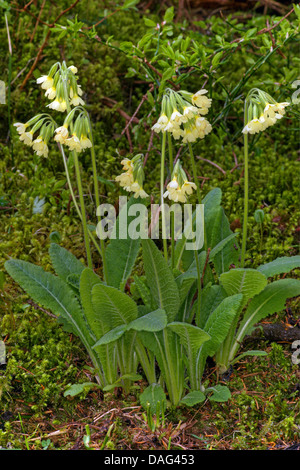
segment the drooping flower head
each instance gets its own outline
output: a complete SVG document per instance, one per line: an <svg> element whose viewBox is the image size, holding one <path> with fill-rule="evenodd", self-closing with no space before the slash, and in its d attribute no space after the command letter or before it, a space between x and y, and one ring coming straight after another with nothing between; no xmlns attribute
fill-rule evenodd
<svg viewBox="0 0 300 470"><path fill-rule="evenodd" d="M74 150L77 152L81 152L88 148L92 147L92 143L89 137L90 133L89 123L86 115L84 111L79 113L75 121L73 129L71 135L69 135L68 128L69 124L72 120L76 110L72 110L68 115L65 120L64 125L56 130L57 133L55 139L61 143L67 145L71 151Z"/></svg>
<svg viewBox="0 0 300 470"><path fill-rule="evenodd" d="M61 112L65 112L68 108L67 101L73 106L84 105L85 103L81 97L83 93L75 75L78 71L76 66L71 65L68 68L64 61L61 65L58 61L51 68L48 75L44 75L38 78L37 81L45 91L45 95L48 99L53 100L48 106L51 109Z"/></svg>
<svg viewBox="0 0 300 470"><path fill-rule="evenodd" d="M182 143L193 142L199 138L203 139L212 129L210 123L203 116L207 114L212 100L204 95L208 92L203 89L194 94L184 90L176 92L168 88L162 100L161 113L159 118L152 128L156 132L170 132L175 140L182 138Z"/></svg>
<svg viewBox="0 0 300 470"><path fill-rule="evenodd" d="M263 131L274 124L283 117L285 113L285 108L291 103L285 102L278 103L267 93L254 87L249 93L245 101L244 127L242 131L245 134L255 134Z"/></svg>
<svg viewBox="0 0 300 470"><path fill-rule="evenodd" d="M184 203L187 202L187 196L191 195L196 188L196 184L188 181L186 174L181 165L180 160L177 160L172 173L171 180L167 186L167 191L163 194L164 198L168 197L169 200L176 202L180 202Z"/></svg>
<svg viewBox="0 0 300 470"><path fill-rule="evenodd" d="M50 116L46 114L39 114L34 117L25 123L16 123L14 124L20 137L20 141L38 151L38 155L42 155L47 156L46 153L48 154L46 147L49 140L53 133L54 125L52 120ZM33 139L34 135L39 129L39 136L35 140ZM42 148L41 144L42 140L46 145Z"/></svg>
<svg viewBox="0 0 300 470"><path fill-rule="evenodd" d="M123 168L124 172L116 177L115 179L126 191L134 193L134 199L139 197L144 198L148 197L148 195L143 188L144 180L144 173L142 161L141 156L143 155L139 154L131 159L126 158L121 161Z"/></svg>
<svg viewBox="0 0 300 470"><path fill-rule="evenodd" d="M18 123L14 123L20 136L20 140L25 144L33 148L37 155L47 157L48 155L48 143L54 132L55 124L52 118L47 114L39 114L25 123L26 124ZM38 135L34 138L34 136L38 131Z"/></svg>
<svg viewBox="0 0 300 470"><path fill-rule="evenodd" d="M54 133L55 125L52 119L45 119L40 128L39 131L38 137L32 142L32 147L35 152L38 156L42 156L47 157L49 152L48 143L50 139L53 135Z"/></svg>

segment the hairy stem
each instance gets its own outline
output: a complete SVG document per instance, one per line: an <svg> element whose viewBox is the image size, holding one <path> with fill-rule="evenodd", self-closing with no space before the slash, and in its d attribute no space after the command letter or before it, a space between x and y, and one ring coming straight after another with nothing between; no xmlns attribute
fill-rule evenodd
<svg viewBox="0 0 300 470"><path fill-rule="evenodd" d="M161 199L161 203L162 225L162 233L163 241L164 255L166 260L168 260L168 252L167 248L166 231L165 220L164 199L164 173L165 159L166 137L166 132L163 132L162 142L161 159L161 170L160 181Z"/></svg>
<svg viewBox="0 0 300 470"><path fill-rule="evenodd" d="M241 266L243 269L245 262L246 245L247 235L248 212L248 193L249 189L248 172L248 136L246 133L244 136L244 213L243 228L242 237L241 260Z"/></svg>

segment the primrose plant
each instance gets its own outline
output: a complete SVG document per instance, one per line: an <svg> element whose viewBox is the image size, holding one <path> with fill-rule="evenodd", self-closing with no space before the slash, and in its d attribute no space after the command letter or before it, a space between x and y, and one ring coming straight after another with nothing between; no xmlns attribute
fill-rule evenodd
<svg viewBox="0 0 300 470"><path fill-rule="evenodd" d="M122 173L115 178L122 191L131 196L119 213L114 223L114 237L107 239L101 217L97 169L91 121L82 98L83 93L77 80L75 67L56 63L47 74L38 80L51 102L47 107L65 117L59 124L49 113L38 114L26 123L15 124L21 140L39 155L47 156L50 139L57 143L61 153L74 206L82 223L86 254L86 265L59 244L51 243L49 251L55 274L46 272L40 267L24 261L11 259L6 262L6 270L34 300L53 312L68 331L78 336L84 345L95 368L95 381L72 386L65 394L75 394L83 388L99 386L104 392L122 386L127 394L133 382L144 379L149 386L140 398L147 410L156 410L166 397L172 406L192 406L206 399L224 401L230 399L230 390L223 385L210 383L204 378L208 359L213 357L221 374L244 355L264 355L264 351L245 351L238 355L244 338L258 321L284 307L286 300L300 294L300 280L290 278L271 280L300 266L300 256L279 258L256 269L244 267L247 230L248 192L248 134L267 128L283 116L286 103L278 103L265 93L255 88L246 98L244 135L245 141L245 210L242 250L238 242L238 233L233 232L223 208L221 189L214 188L202 198L192 144L207 137L213 129L207 117L213 100L203 88L195 93L167 88L162 96L160 113L152 129L161 138L159 214L161 219L162 250L152 237L143 235L130 236L129 226L134 219L135 204L148 208L150 196L144 189L146 165L141 154L122 159ZM80 169L79 156L89 150L93 176L98 238L88 229ZM184 208L196 200L189 223L179 235L175 229L175 220L172 216L170 232L166 231L167 202ZM187 240L199 229L198 208L205 208L202 213L203 243L188 250ZM174 157L176 144L187 146L189 157L185 162ZM80 203L75 197L69 168L74 168ZM102 263L101 273L94 268L93 259L99 253ZM192 182L184 169L189 163L192 170ZM139 271L134 270L139 261Z"/></svg>

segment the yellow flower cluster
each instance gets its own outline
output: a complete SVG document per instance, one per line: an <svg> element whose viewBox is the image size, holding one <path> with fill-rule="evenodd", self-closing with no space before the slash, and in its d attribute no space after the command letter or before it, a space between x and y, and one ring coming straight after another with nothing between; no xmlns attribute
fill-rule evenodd
<svg viewBox="0 0 300 470"><path fill-rule="evenodd" d="M83 92L80 86L77 82L75 75L77 72L77 68L73 66L66 67L66 64L55 63L49 71L49 75L44 75L38 78L37 81L45 91L45 95L48 99L53 100L48 106L51 109L61 112L65 112L67 109L67 101L69 99L70 105L77 106L85 104L81 97Z"/></svg>
<svg viewBox="0 0 300 470"><path fill-rule="evenodd" d="M139 154L131 160L127 158L123 159L121 162L124 172L120 175L115 178L115 179L126 191L130 192L134 192L134 198L139 198L137 197L145 198L149 195L144 191L143 187L144 177L144 173L141 160L141 155Z"/></svg>
<svg viewBox="0 0 300 470"><path fill-rule="evenodd" d="M176 202L180 202L184 203L187 202L187 196L191 195L194 192L192 191L197 189L196 184L192 182L189 182L179 160L178 160L175 165L172 175L172 179L167 186L167 191L163 194L164 198L168 197L169 200Z"/></svg>
<svg viewBox="0 0 300 470"><path fill-rule="evenodd" d="M92 147L92 143L89 137L91 133L87 111L80 106L85 104L80 97L83 93L80 86L77 82L75 75L78 69L74 66L66 66L65 61L61 64L58 62L51 67L48 75L44 75L38 78L37 82L45 92L46 96L53 101L47 107L62 112L69 111L62 126L58 126L49 114L44 113L36 116L24 124L19 122L14 124L22 142L26 145L30 146L39 155L47 157L49 152L48 145L49 140L55 133L54 140L61 145L65 145L71 150L79 152L83 151L88 148ZM34 140L34 133L39 129L39 135ZM78 114L73 126L74 117L77 112ZM70 110L71 105L75 107Z"/></svg>
<svg viewBox="0 0 300 470"><path fill-rule="evenodd" d="M66 145L70 151L75 151L78 153L88 148L92 147L92 143L88 136L90 132L88 120L84 113L80 113L75 122L73 131L70 136L69 131L69 122L72 118L74 113L70 113L65 120L63 125L55 129L56 136L55 134L54 140L62 145Z"/></svg>
<svg viewBox="0 0 300 470"><path fill-rule="evenodd" d="M283 117L285 113L285 108L291 103L285 102L278 103L269 95L264 91L254 88L246 100L245 124L242 133L247 134L254 134L263 131L274 124Z"/></svg>
<svg viewBox="0 0 300 470"><path fill-rule="evenodd" d="M186 91L180 91L176 92L172 90L167 89L162 101L162 107L160 116L158 120L151 128L156 132L170 132L175 140L182 138L182 143L193 142L199 138L202 139L213 129L208 120L202 116L207 115L212 100L205 96L208 91L203 89L194 94Z"/></svg>
<svg viewBox="0 0 300 470"><path fill-rule="evenodd" d="M54 131L54 124L50 117L46 115L37 115L26 123L15 123L14 125L19 133L20 139L25 145L32 147L36 154L40 156L48 157L49 150L48 145L49 140L52 136ZM34 133L39 130L39 134L37 138L33 139ZM33 126L30 130L26 130L32 126Z"/></svg>

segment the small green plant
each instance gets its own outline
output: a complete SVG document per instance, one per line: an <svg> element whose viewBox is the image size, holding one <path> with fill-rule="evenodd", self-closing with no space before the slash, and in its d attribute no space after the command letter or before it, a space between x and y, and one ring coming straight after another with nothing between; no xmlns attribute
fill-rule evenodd
<svg viewBox="0 0 300 470"><path fill-rule="evenodd" d="M169 8L161 25L148 21L149 31L134 49L135 59L149 74L147 79L158 85L147 57L151 51L163 70L155 101L149 91L147 97L158 117L150 129L160 137L159 187L158 204L162 217L162 247L141 230L130 237L135 203L139 203L139 211L148 206L150 193L144 189L147 174L146 158L141 154L122 159L123 171L115 180L121 185L121 194L131 194L111 228L115 236L106 241L101 217L96 156L91 122L77 78L77 68L56 62L47 74L37 80L51 101L47 107L65 116L59 124L49 113L40 113L25 123L15 123L21 140L32 148L38 156L48 156L50 139L57 143L63 162L70 193L79 218L82 223L87 263L82 262L59 244L61 240L53 234L49 254L55 274L46 271L40 266L21 260L10 259L5 264L7 271L35 301L51 311L66 330L79 337L94 365L96 384L92 381L73 385L64 394L74 396L96 386L107 392L120 386L128 393L133 383L145 378L149 386L140 398L146 412L147 423L152 430L164 420L165 406L193 406L207 399L218 402L227 401L231 395L227 387L220 384L212 385L203 380L208 358L214 358L221 374L245 355L265 355L260 351L248 351L238 356L241 344L256 322L284 308L287 299L300 295L300 280L286 278L270 282L272 277L288 272L300 266L300 256L278 258L255 269L245 268L248 215L248 133L255 133L273 124L283 116L287 102L278 103L263 91L256 88L249 92L245 101L244 133L244 219L241 249L237 233L233 232L222 204L222 191L216 187L202 197L193 145L203 143L217 122L222 127L223 120L249 77L256 69L252 67L231 93L227 92L223 111L213 118L212 124L207 118L212 106L212 75L219 65L226 51L232 53L236 46L221 43L223 48L210 53L209 58L196 41L192 41L192 51L188 38L181 47L179 37L169 46L168 39L172 31L173 10ZM186 249L192 233L199 229L198 208L193 208L188 227L178 237L175 230L175 217L171 218L170 232L167 237L165 203L169 199L173 210L177 204L187 207L190 200L202 206L203 242L192 250ZM98 223L96 233L88 224L79 158L87 150L91 153L87 159L92 169L93 196ZM183 80L199 70L197 63L200 52L208 69L209 91L203 87L194 93L182 88ZM192 175L185 170L185 163L174 151L178 143L188 157ZM140 252L143 277L136 276L134 270ZM131 57L133 44L129 42L118 48ZM101 273L95 268L93 247L101 260ZM183 66L194 69L183 73L174 84L173 78ZM76 21L77 26L72 32L78 34L84 25ZM131 293L131 280L138 295L136 299ZM79 204L73 188L73 178L77 186ZM84 445L90 446L89 428ZM40 200L35 201L35 210L41 210ZM263 62L260 58L256 65L261 66ZM263 59L271 57L269 51ZM157 197L155 187L152 197Z"/></svg>

